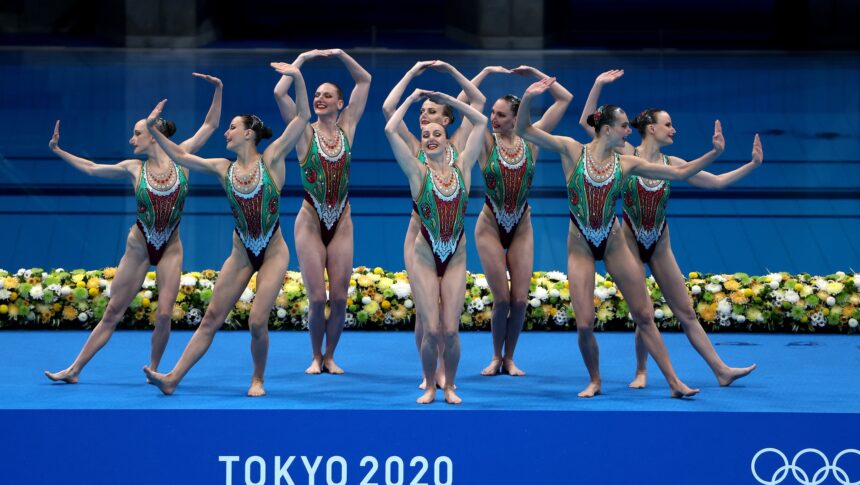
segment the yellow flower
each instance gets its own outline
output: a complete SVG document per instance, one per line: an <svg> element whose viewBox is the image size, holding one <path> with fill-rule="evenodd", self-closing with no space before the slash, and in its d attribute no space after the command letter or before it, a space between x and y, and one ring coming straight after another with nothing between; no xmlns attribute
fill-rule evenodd
<svg viewBox="0 0 860 485"><path fill-rule="evenodd" d="M741 288L741 284L736 280L732 279L728 279L723 285L727 290L731 291L735 291Z"/></svg>
<svg viewBox="0 0 860 485"><path fill-rule="evenodd" d="M716 303L710 304L703 301L697 304L696 310L698 314L702 317L702 319L709 322L714 320L716 315Z"/></svg>
<svg viewBox="0 0 860 485"><path fill-rule="evenodd" d="M389 301L385 300L381 302L381 307L383 310L387 310L390 309L391 305Z"/></svg>
<svg viewBox="0 0 860 485"><path fill-rule="evenodd" d="M10 289L10 290L18 287L19 283L18 279L16 277L10 276L5 278L4 279L4 285L6 289Z"/></svg>
<svg viewBox="0 0 860 485"><path fill-rule="evenodd" d="M358 285L366 288L372 286L373 282L371 278L369 276L365 275L360 275L357 280Z"/></svg>
<svg viewBox="0 0 860 485"><path fill-rule="evenodd" d="M803 288L803 284L799 283L796 283L794 286L795 291L801 291Z"/></svg>
<svg viewBox="0 0 860 485"><path fill-rule="evenodd" d="M180 305L175 304L173 307L172 314L171 316L172 320L180 320L185 317L186 312L185 311ZM155 312L152 313L155 314Z"/></svg>
<svg viewBox="0 0 860 485"><path fill-rule="evenodd" d="M61 310L62 309L62 305L59 303L54 303L52 306L52 310L56 312Z"/></svg>
<svg viewBox="0 0 860 485"><path fill-rule="evenodd" d="M116 268L112 267L108 267L103 270L103 276L104 278L109 280L114 278L116 273Z"/></svg>
<svg viewBox="0 0 860 485"><path fill-rule="evenodd" d="M384 295L380 293L377 293L373 295L372 299L378 303L381 303L384 299Z"/></svg>
<svg viewBox="0 0 860 485"><path fill-rule="evenodd" d="M354 301L352 298L348 298L346 302L346 305L349 306L353 305Z"/></svg>
<svg viewBox="0 0 860 485"><path fill-rule="evenodd" d="M385 273L381 267L375 267L373 271L374 274L381 275Z"/></svg>
<svg viewBox="0 0 860 485"><path fill-rule="evenodd" d="M690 272L689 275L689 279L695 279L699 278L699 273L697 272Z"/></svg>
<svg viewBox="0 0 860 485"><path fill-rule="evenodd" d="M73 320L77 318L78 314L77 310L72 306L67 306L63 308L62 316L64 320Z"/></svg>
<svg viewBox="0 0 860 485"><path fill-rule="evenodd" d="M84 277L84 275L79 273L80 274L73 274L71 278L73 282L78 283L82 281Z"/></svg>
<svg viewBox="0 0 860 485"><path fill-rule="evenodd" d="M853 293L848 299L848 300L852 305L856 306L860 306L860 294L856 293Z"/></svg>
<svg viewBox="0 0 860 485"><path fill-rule="evenodd" d="M146 277L148 279L155 280L156 278L156 273L151 271L149 272L147 272Z"/></svg>
<svg viewBox="0 0 860 485"><path fill-rule="evenodd" d="M744 292L740 291L733 291L730 296L732 303L737 304L745 304L749 301Z"/></svg>
<svg viewBox="0 0 860 485"><path fill-rule="evenodd" d="M88 292L91 298L99 295L99 289L96 287L90 287Z"/></svg>
<svg viewBox="0 0 860 485"><path fill-rule="evenodd" d="M829 282L826 287L826 291L831 295L836 295L840 293L844 290L844 284L837 282Z"/></svg>
<svg viewBox="0 0 860 485"><path fill-rule="evenodd" d="M148 298L142 298L141 301L141 306L145 308L150 306L151 302L152 301Z"/></svg>
<svg viewBox="0 0 860 485"><path fill-rule="evenodd" d="M181 293L185 294L186 295L190 295L195 291L195 287L193 286L186 285L181 287Z"/></svg>
<svg viewBox="0 0 860 485"><path fill-rule="evenodd" d="M79 281L76 283L76 287L79 288L86 288L86 283L82 282L84 281Z"/></svg>
<svg viewBox="0 0 860 485"><path fill-rule="evenodd" d="M606 288L610 288L614 285L613 284L611 281L606 280L603 282L603 286Z"/></svg>
<svg viewBox="0 0 860 485"><path fill-rule="evenodd" d="M209 269L202 271L202 275L207 279L211 279L214 278L216 274L214 270L210 269Z"/></svg>
<svg viewBox="0 0 860 485"><path fill-rule="evenodd" d="M744 296L749 297L753 295L753 290L749 288L742 289Z"/></svg>
<svg viewBox="0 0 860 485"><path fill-rule="evenodd" d="M376 301L372 301L366 305L364 305L363 310L367 312L368 314L372 314L378 311L379 309L379 305Z"/></svg>
<svg viewBox="0 0 860 485"><path fill-rule="evenodd" d="M549 311L549 315L552 317L553 317L557 314L558 310L557 308L553 307L551 307Z"/></svg>
<svg viewBox="0 0 860 485"><path fill-rule="evenodd" d="M1 305L0 306L0 314L7 314L9 310L9 308L7 305L3 304Z"/></svg>
<svg viewBox="0 0 860 485"><path fill-rule="evenodd" d="M14 292L10 292L9 301L13 302L17 300L18 296L18 293L13 291Z"/></svg>
<svg viewBox="0 0 860 485"><path fill-rule="evenodd" d="M10 319L16 319L18 316L20 311L18 306L17 305L13 305L8 308L8 314Z"/></svg>
<svg viewBox="0 0 860 485"><path fill-rule="evenodd" d="M187 297L185 293L183 292L179 292L177 295L176 302L183 302L186 298Z"/></svg>
<svg viewBox="0 0 860 485"><path fill-rule="evenodd" d="M564 282L564 288L567 289L569 288L569 282L570 281L566 280Z"/></svg>
<svg viewBox="0 0 860 485"><path fill-rule="evenodd" d="M39 277L35 276L30 276L32 277L27 278L27 283L31 285L35 285L42 281L41 280Z"/></svg>

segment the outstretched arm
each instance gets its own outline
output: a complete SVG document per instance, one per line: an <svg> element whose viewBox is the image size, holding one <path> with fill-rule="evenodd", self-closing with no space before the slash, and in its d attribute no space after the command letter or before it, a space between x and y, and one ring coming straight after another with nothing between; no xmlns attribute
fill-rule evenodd
<svg viewBox="0 0 860 485"><path fill-rule="evenodd" d="M60 121L57 119L52 137L49 143L50 149L59 157L80 171L88 175L112 179L131 178L133 175L130 165L136 161L128 160L115 164L110 165L104 164L97 164L90 160L79 157L67 152L59 147L59 131Z"/></svg>
<svg viewBox="0 0 860 485"><path fill-rule="evenodd" d="M687 182L696 187L707 189L722 189L732 184L746 176L761 165L763 161L763 151L759 135L757 133L754 138L751 161L736 169L719 175L713 174L704 170L699 172L687 179ZM684 164L688 162L676 157L670 157L670 163L677 164Z"/></svg>
<svg viewBox="0 0 860 485"><path fill-rule="evenodd" d="M214 85L215 90L209 110L203 124L192 137L182 142L180 145L184 150L191 153L195 153L204 145L219 126L221 113L223 84L219 78L213 76L197 73L192 73L193 76L200 78Z"/></svg>
<svg viewBox="0 0 860 485"><path fill-rule="evenodd" d="M488 66L483 69L473 78L469 82L475 89L479 89L480 85L487 76L493 73L510 74L512 71L501 66ZM480 111L483 109L483 106L477 106L471 102L471 95L464 89L458 94L457 99L470 105ZM485 96L479 92L484 99L484 104L486 101Z"/></svg>
<svg viewBox="0 0 860 485"><path fill-rule="evenodd" d="M519 110L515 129L516 133L527 141L536 144L538 147L547 149L560 154L568 154L568 149L563 137L550 134L536 127L531 123L530 116L531 105L533 98L541 94L547 90L551 84L555 82L555 78L550 77L534 83L527 89L522 98Z"/></svg>
<svg viewBox="0 0 860 485"><path fill-rule="evenodd" d="M443 61L437 60L428 67L438 71L450 74L460 86L466 100L460 100L478 111L482 111L486 102L486 98L477 86L464 76L458 70L448 63ZM472 120L465 116L460 125L451 137L451 141L455 146L462 147L459 141L463 133L470 133ZM459 94L457 99L460 99ZM455 106L451 105L452 109Z"/></svg>
<svg viewBox="0 0 860 485"><path fill-rule="evenodd" d="M533 125L546 132L552 132L561 120L574 96L569 91L556 81L550 85L548 91L555 101L546 111L542 117ZM525 76L531 75L537 77L538 81L548 78L546 74L535 68L530 66L520 66L512 70L514 73Z"/></svg>
<svg viewBox="0 0 860 485"><path fill-rule="evenodd" d="M417 89L392 113L385 126L385 134L388 139L398 164L409 180L410 188L417 187L420 183L422 174L422 170L412 150L399 134L398 128L403 122L403 118L411 105L425 96L427 91Z"/></svg>
<svg viewBox="0 0 860 485"><path fill-rule="evenodd" d="M432 92L427 94L431 100L437 103L450 105L454 109L458 111L470 124L470 131L463 150L460 157L464 162L463 168L465 173L469 173L477 159L483 146L483 136L486 130L487 121L487 117L478 110L471 106L445 93Z"/></svg>
<svg viewBox="0 0 860 485"><path fill-rule="evenodd" d="M180 146L170 140L155 127L156 122L160 115L167 100L165 99L158 103L146 120L147 127L149 132L161 147L173 161L182 166L189 169L214 173L221 177L226 171L226 165L230 162L225 159L205 159L189 153Z"/></svg>
<svg viewBox="0 0 860 485"><path fill-rule="evenodd" d="M383 104L382 109L386 120L389 120L398 108L398 104L411 80L425 71L429 65L433 64L436 61L419 61L413 66L395 86L386 98ZM409 143L418 145L416 138L410 133L405 123L401 119L401 123L397 128L401 137Z"/></svg>
<svg viewBox="0 0 860 485"><path fill-rule="evenodd" d="M372 77L370 73L366 70L353 58L341 49L330 49L331 56L336 57L341 60L347 69L355 83L355 85L350 95L347 106L342 111L338 120L342 127L346 132L349 139L352 140L357 125L362 116L365 109Z"/></svg>
<svg viewBox="0 0 860 485"><path fill-rule="evenodd" d="M624 75L624 70L617 69L604 72L597 76L584 106L579 122L580 126L593 138L595 134L594 128L587 124L587 117L595 112L598 105L598 101L604 85L612 83Z"/></svg>
<svg viewBox="0 0 860 485"><path fill-rule="evenodd" d="M274 62L270 65L283 76L290 76L295 81L296 102L297 112L295 117L290 120L283 133L268 146L264 152L263 158L273 164L283 163L287 153L293 149L301 136L311 117L305 82L299 69L287 63L278 63Z"/></svg>
<svg viewBox="0 0 860 485"><path fill-rule="evenodd" d="M666 165L659 163L651 163L641 158L627 154L621 157L625 172L629 175L638 175L653 179L676 180L683 180L688 178L700 171L719 157L725 149L725 143L720 122L716 119L712 142L714 148L701 157L682 166Z"/></svg>

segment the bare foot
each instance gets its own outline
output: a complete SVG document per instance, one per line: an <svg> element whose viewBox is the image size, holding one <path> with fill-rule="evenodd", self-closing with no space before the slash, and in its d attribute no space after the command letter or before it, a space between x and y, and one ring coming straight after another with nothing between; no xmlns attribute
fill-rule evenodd
<svg viewBox="0 0 860 485"><path fill-rule="evenodd" d="M166 395L171 395L175 390L178 384L171 379L168 374L161 374L154 371L147 366L144 366L143 370L150 382L157 387Z"/></svg>
<svg viewBox="0 0 860 485"><path fill-rule="evenodd" d="M267 395L263 386L263 380L258 378L252 378L251 384L247 392L247 396L252 397L261 397Z"/></svg>
<svg viewBox="0 0 860 485"><path fill-rule="evenodd" d="M157 365L150 364L149 369L154 372L157 372ZM151 380L147 377L146 379L146 383L151 385L152 384Z"/></svg>
<svg viewBox="0 0 860 485"><path fill-rule="evenodd" d="M601 393L601 382L590 382L588 386L580 392L578 393L578 397L583 398L591 398Z"/></svg>
<svg viewBox="0 0 860 485"><path fill-rule="evenodd" d="M436 375L435 374L436 387L439 389L444 389L446 381L444 373L442 370L437 368Z"/></svg>
<svg viewBox="0 0 860 485"><path fill-rule="evenodd" d="M445 401L449 404L462 404L462 399L458 397L454 391L456 386L452 386L444 389L444 395Z"/></svg>
<svg viewBox="0 0 860 485"><path fill-rule="evenodd" d="M310 374L314 375L321 374L323 365L321 356L320 358L313 357L311 365L305 370L305 374Z"/></svg>
<svg viewBox="0 0 860 485"><path fill-rule="evenodd" d="M486 376L493 376L498 375L501 371L502 364L502 360L496 357L493 357L489 365L481 371L481 375Z"/></svg>
<svg viewBox="0 0 860 485"><path fill-rule="evenodd" d="M424 394L419 398L415 401L419 404L427 404L432 403L435 399L436 392L435 387L429 390L425 390Z"/></svg>
<svg viewBox="0 0 860 485"><path fill-rule="evenodd" d="M628 387L638 389L643 389L646 387L647 375L647 371L640 371L638 369L634 378L628 385Z"/></svg>
<svg viewBox="0 0 860 485"><path fill-rule="evenodd" d="M729 386L736 380L748 375L758 367L755 363L751 366L743 368L730 368L725 372L721 373L717 376L720 386Z"/></svg>
<svg viewBox="0 0 860 485"><path fill-rule="evenodd" d="M344 370L340 367L334 362L333 358L325 358L323 365L324 370L332 374L340 375L344 373Z"/></svg>
<svg viewBox="0 0 860 485"><path fill-rule="evenodd" d="M61 381L70 384L76 384L78 381L79 373L72 371L71 367L64 370L54 373L48 371L44 371L44 375L54 382Z"/></svg>
<svg viewBox="0 0 860 485"><path fill-rule="evenodd" d="M524 376L527 374L523 370L519 369L513 361L512 359L506 359L503 367L506 372L512 376Z"/></svg>
<svg viewBox="0 0 860 485"><path fill-rule="evenodd" d="M694 389L690 388L683 383L678 379L678 385L674 386L670 385L671 393L671 398L688 398L693 396L699 393L701 391L698 389Z"/></svg>
<svg viewBox="0 0 860 485"><path fill-rule="evenodd" d="M422 390L425 390L427 386L426 379L427 378L423 378L421 382L418 387Z"/></svg>

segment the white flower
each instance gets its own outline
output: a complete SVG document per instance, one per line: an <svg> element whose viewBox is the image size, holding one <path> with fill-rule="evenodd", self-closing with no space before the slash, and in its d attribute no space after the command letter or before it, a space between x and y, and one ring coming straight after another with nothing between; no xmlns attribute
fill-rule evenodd
<svg viewBox="0 0 860 485"><path fill-rule="evenodd" d="M784 293L784 297L785 301L790 302L788 303L794 304L798 302L800 297L799 296L797 292L793 290L788 290Z"/></svg>
<svg viewBox="0 0 860 485"><path fill-rule="evenodd" d="M601 301L605 301L609 297L609 293L608 289L601 285L601 286L596 287L594 291L594 296L598 297Z"/></svg>
<svg viewBox="0 0 860 485"><path fill-rule="evenodd" d="M202 288L210 288L214 287L214 285L211 280L202 278L198 280L198 285Z"/></svg>
<svg viewBox="0 0 860 485"><path fill-rule="evenodd" d="M476 311L482 311L484 308L484 304L482 300L477 298L472 301L472 302Z"/></svg>
<svg viewBox="0 0 860 485"><path fill-rule="evenodd" d="M142 285L143 289L150 289L156 287L156 281L155 279L151 279L147 277L144 281Z"/></svg>
<svg viewBox="0 0 860 485"><path fill-rule="evenodd" d="M78 320L81 322L85 322L87 321L89 317L87 313L88 312L82 312L78 314Z"/></svg>
<svg viewBox="0 0 860 485"><path fill-rule="evenodd" d="M475 286L481 289L487 289L488 287L488 282L485 277L481 276L479 276L474 279L474 286Z"/></svg>
<svg viewBox="0 0 860 485"><path fill-rule="evenodd" d="M770 288L775 290L779 288L780 285L779 282L775 281L771 281L769 284Z"/></svg>
<svg viewBox="0 0 860 485"><path fill-rule="evenodd" d="M410 299L408 299L404 301L404 306L408 309L412 309L414 305L413 301Z"/></svg>
<svg viewBox="0 0 860 485"><path fill-rule="evenodd" d="M242 295L240 297L240 301L244 302L245 303L249 303L254 299L255 295L255 294L251 289L246 287L243 291Z"/></svg>
<svg viewBox="0 0 860 485"><path fill-rule="evenodd" d="M810 318L811 323L816 326L823 326L826 321L826 317L824 315L821 311L817 311L819 312L814 313Z"/></svg>
<svg viewBox="0 0 860 485"><path fill-rule="evenodd" d="M549 291L549 296L554 298L558 298L560 295L558 289L554 288Z"/></svg>
<svg viewBox="0 0 860 485"><path fill-rule="evenodd" d="M721 315L720 318L719 322L720 326L730 326L731 324L731 320L729 315Z"/></svg>
<svg viewBox="0 0 860 485"><path fill-rule="evenodd" d="M837 271L835 274L840 278L843 278L847 275L842 271Z"/></svg>
<svg viewBox="0 0 860 485"><path fill-rule="evenodd" d="M47 285L46 289L53 292L57 294L61 291L61 287L59 284L53 283L55 284ZM1 282L3 280L1 279L0 279ZM3 287L1 286L0 286L1 289Z"/></svg>
<svg viewBox="0 0 860 485"><path fill-rule="evenodd" d="M374 273L370 273L372 274L367 275L370 280L375 283L379 282L382 276Z"/></svg>
<svg viewBox="0 0 860 485"><path fill-rule="evenodd" d="M401 280L391 285L391 289L399 299L408 298L411 294L411 285L407 282Z"/></svg>
<svg viewBox="0 0 860 485"><path fill-rule="evenodd" d="M196 286L197 282L196 278L190 275L183 275L180 280L180 286Z"/></svg>
<svg viewBox="0 0 860 485"><path fill-rule="evenodd" d="M153 295L152 291L148 291L148 290L143 292L143 297L148 299L152 299Z"/></svg>
<svg viewBox="0 0 860 485"><path fill-rule="evenodd" d="M854 329L858 327L858 320L853 318L851 318L848 323L850 328Z"/></svg>
<svg viewBox="0 0 860 485"><path fill-rule="evenodd" d="M31 321L35 320L35 313L31 311L27 314L26 318Z"/></svg>
<svg viewBox="0 0 860 485"><path fill-rule="evenodd" d="M490 296L488 295L486 295L481 298L481 300L485 306L486 305L490 304L491 300Z"/></svg>
<svg viewBox="0 0 860 485"><path fill-rule="evenodd" d="M698 295L700 294L702 290L700 286L699 285L695 285L691 287L691 293L694 295Z"/></svg>
<svg viewBox="0 0 860 485"><path fill-rule="evenodd" d="M107 298L110 298L111 296L111 292L112 282L105 287L104 294Z"/></svg>
<svg viewBox="0 0 860 485"><path fill-rule="evenodd" d="M745 315L739 314L733 314L732 317L733 318L738 322L740 323L744 323L746 320L746 319Z"/></svg>
<svg viewBox="0 0 860 485"><path fill-rule="evenodd" d="M354 326L356 322L355 318L351 313L347 313L345 321L344 326L348 328Z"/></svg>
<svg viewBox="0 0 860 485"><path fill-rule="evenodd" d="M784 301L785 297L783 292L779 290L773 292L771 296L774 299L775 303L780 304Z"/></svg>
<svg viewBox="0 0 860 485"><path fill-rule="evenodd" d="M108 285L108 281L105 279L100 277L99 282L100 287L104 288Z"/></svg>
<svg viewBox="0 0 860 485"><path fill-rule="evenodd" d="M855 286L859 291L860 289L860 274L855 274L853 277L853 282Z"/></svg>
<svg viewBox="0 0 860 485"><path fill-rule="evenodd" d="M23 268L18 268L20 269L16 272L16 276L23 276L28 271ZM28 275L25 277L29 277L29 275Z"/></svg>
<svg viewBox="0 0 860 485"><path fill-rule="evenodd" d="M351 297L355 295L356 291L356 287L354 286L349 286L348 289L348 294L347 292L348 297Z"/></svg>
<svg viewBox="0 0 860 485"><path fill-rule="evenodd" d="M826 304L829 306L831 306L835 305L836 301L835 297L829 296L828 297L826 300Z"/></svg>
<svg viewBox="0 0 860 485"><path fill-rule="evenodd" d="M61 273L66 271L62 268L56 268L52 271L56 274L57 273Z"/></svg>
<svg viewBox="0 0 860 485"><path fill-rule="evenodd" d="M49 275L48 273L43 271L41 275L41 278L44 279L48 277ZM844 272L843 275L841 276L844 276Z"/></svg>
<svg viewBox="0 0 860 485"><path fill-rule="evenodd" d="M29 293L30 297L37 300L41 300L44 295L44 291L42 286L39 284L37 284L30 289Z"/></svg>
<svg viewBox="0 0 860 485"><path fill-rule="evenodd" d="M6 288L5 287L5 283L4 278L0 278L0 289Z"/></svg>
<svg viewBox="0 0 860 485"><path fill-rule="evenodd" d="M361 301L363 305L367 305L368 304L372 301L371 297L367 296L364 296Z"/></svg>
<svg viewBox="0 0 860 485"><path fill-rule="evenodd" d="M185 318L188 323L196 326L202 319L202 314L198 308L192 308L186 314Z"/></svg>
<svg viewBox="0 0 860 485"><path fill-rule="evenodd" d="M771 273L766 276L769 278L771 283L776 282L777 284L781 283L783 279L783 275L780 273Z"/></svg>
<svg viewBox="0 0 860 485"><path fill-rule="evenodd" d="M553 318L554 322L559 326L562 326L567 323L568 319L567 312L565 311L558 311L554 317Z"/></svg>
<svg viewBox="0 0 860 485"><path fill-rule="evenodd" d="M814 286L819 290L825 290L827 287L827 281L819 278L814 281Z"/></svg>
<svg viewBox="0 0 860 485"><path fill-rule="evenodd" d="M5 289L0 289L0 300L8 300L11 295L10 291Z"/></svg>
<svg viewBox="0 0 860 485"><path fill-rule="evenodd" d="M71 289L68 285L64 285L60 290L59 294L62 296L67 296L71 293Z"/></svg>
<svg viewBox="0 0 860 485"><path fill-rule="evenodd" d="M535 290L534 291L530 293L530 296L534 297L540 300L540 301L544 301L548 298L549 294L545 287L540 286L536 286Z"/></svg>
<svg viewBox="0 0 860 485"><path fill-rule="evenodd" d="M540 306L540 300L536 298L532 298L529 302L530 305L534 308L536 308Z"/></svg>
<svg viewBox="0 0 860 485"><path fill-rule="evenodd" d="M614 286L607 289L610 296L614 296L617 294L617 290L615 286Z"/></svg>
<svg viewBox="0 0 860 485"><path fill-rule="evenodd" d="M724 299L720 300L717 306L717 311L721 316L727 316L731 313L732 309L732 305L730 300L724 298Z"/></svg>
<svg viewBox="0 0 860 485"><path fill-rule="evenodd" d="M277 317L280 319L284 319L287 315L287 313L285 309L281 307L278 307L276 313Z"/></svg>
<svg viewBox="0 0 860 485"><path fill-rule="evenodd" d="M551 280L556 281L563 281L567 279L566 274L558 271L551 271L546 273L546 277Z"/></svg>
<svg viewBox="0 0 860 485"><path fill-rule="evenodd" d="M654 313L654 317L657 319L663 319L664 317L664 313L662 309L656 309Z"/></svg>
<svg viewBox="0 0 860 485"><path fill-rule="evenodd" d="M722 289L722 285L718 283L708 283L705 287L706 291L713 293L716 293L721 291Z"/></svg>

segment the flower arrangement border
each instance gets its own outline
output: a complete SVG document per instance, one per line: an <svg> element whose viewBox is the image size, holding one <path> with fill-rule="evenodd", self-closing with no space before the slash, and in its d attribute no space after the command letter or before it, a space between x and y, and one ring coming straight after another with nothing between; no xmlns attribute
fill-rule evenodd
<svg viewBox="0 0 860 485"><path fill-rule="evenodd" d="M744 273L726 274L702 274L691 272L686 282L697 318L708 331L857 333L860 316L860 274L835 273L827 276L781 273L753 277ZM0 269L0 329L90 329L98 322L106 309L116 268L97 270L73 270L30 268L13 273ZM346 327L365 330L408 330L413 328L414 304L406 273L361 266L353 271L348 295ZM575 316L570 306L570 295L566 274L556 271L534 272L531 282L525 325L525 330L571 330L575 328ZM196 328L211 298L218 273L213 270L185 273L181 276L180 291L171 313L173 328ZM307 329L307 299L300 273L289 271L268 320L272 330ZM599 330L632 330L634 326L622 295L610 277L596 274L594 296L596 315L595 327ZM493 299L484 275L467 273L466 297L460 323L463 330L489 330ZM120 328L148 329L154 324L158 298L154 272L150 272L119 324ZM665 301L652 276L645 281L655 308L655 320L661 329L680 330L680 325ZM225 326L232 329L247 328L248 315L255 295L256 281L253 277L227 319Z"/></svg>

